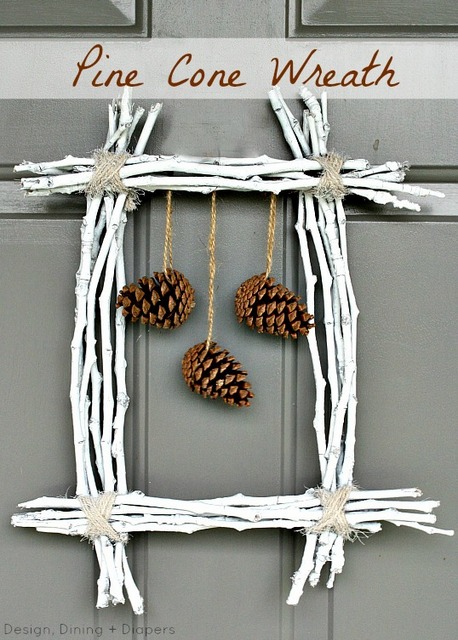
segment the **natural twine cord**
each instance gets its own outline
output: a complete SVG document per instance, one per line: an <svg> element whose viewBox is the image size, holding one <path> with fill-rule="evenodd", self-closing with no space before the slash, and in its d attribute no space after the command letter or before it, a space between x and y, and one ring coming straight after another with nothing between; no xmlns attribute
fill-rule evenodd
<svg viewBox="0 0 458 640"><path fill-rule="evenodd" d="M271 193L270 201L269 220L268 224L267 243L267 247L266 270L265 277L268 278L272 267L272 262L275 239L276 216L277 208L277 196L275 193Z"/></svg>
<svg viewBox="0 0 458 640"><path fill-rule="evenodd" d="M163 268L163 272L166 273L168 269L173 270L172 241L173 232L172 225L172 216L173 212L172 197L172 191L168 190L166 194L166 217L165 238L164 245Z"/></svg>
<svg viewBox="0 0 458 640"><path fill-rule="evenodd" d="M208 298L208 333L206 343L206 351L210 348L212 340L213 325L214 317L214 286L216 270L216 261L215 257L216 241L216 191L213 191L211 197L211 210L210 227L208 243L209 259L209 275Z"/></svg>
<svg viewBox="0 0 458 640"><path fill-rule="evenodd" d="M116 493L112 492L102 493L95 497L91 496L79 496L79 501L82 509L88 521L87 529L84 537L93 542L102 536L106 536L113 542L126 542L126 536L118 533L112 526L109 521L116 498Z"/></svg>
<svg viewBox="0 0 458 640"><path fill-rule="evenodd" d="M130 154L126 153L115 153L108 151L101 150L94 152L93 157L95 161L94 170L93 174L85 189L85 193L92 197L98 197L107 194L115 195L122 194L126 195L126 199L124 207L125 211L133 211L137 207L139 199L135 190L126 187L119 175L119 171L124 165Z"/></svg>
<svg viewBox="0 0 458 640"><path fill-rule="evenodd" d="M306 533L313 533L318 534L327 531L333 532L347 540L351 539L355 536L355 531L349 524L345 515L345 506L351 492L354 488L352 485L347 485L333 491L329 491L323 488L319 488L315 490L315 494L323 507L323 513L321 519L314 525L306 529Z"/></svg>
<svg viewBox="0 0 458 640"><path fill-rule="evenodd" d="M324 168L319 182L313 191L313 195L318 198L322 198L327 201L331 201L335 199L342 199L349 192L343 183L340 172L344 162L344 158L335 152L331 152L326 156L314 156L314 159Z"/></svg>

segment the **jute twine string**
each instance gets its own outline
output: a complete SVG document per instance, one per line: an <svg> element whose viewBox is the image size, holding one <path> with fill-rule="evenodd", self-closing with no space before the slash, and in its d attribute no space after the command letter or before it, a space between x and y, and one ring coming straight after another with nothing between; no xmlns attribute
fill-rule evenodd
<svg viewBox="0 0 458 640"><path fill-rule="evenodd" d="M319 182L313 191L313 195L318 198L322 198L327 201L331 201L335 199L342 199L349 192L343 183L340 172L345 159L335 152L331 152L326 156L314 156L314 159L324 168Z"/></svg>
<svg viewBox="0 0 458 640"><path fill-rule="evenodd" d="M112 492L102 493L95 497L91 496L79 496L79 501L82 509L88 521L87 529L84 537L93 542L98 538L102 536L106 536L113 542L126 542L126 536L118 533L109 522L109 520L116 497L116 493Z"/></svg>
<svg viewBox="0 0 458 640"><path fill-rule="evenodd" d="M126 153L115 153L108 151L100 150L93 153L93 157L95 161L94 171L91 179L85 189L85 193L92 197L101 196L105 194L115 195L122 194L126 194L126 201L124 207L125 211L133 211L137 207L139 199L135 190L127 188L122 181L119 175L119 171L124 165L130 154Z"/></svg>
<svg viewBox="0 0 458 640"><path fill-rule="evenodd" d="M216 242L216 191L213 191L211 197L211 208L210 227L208 243L209 261L209 275L208 298L208 333L206 343L206 351L210 348L212 340L213 325L214 319L214 286L216 270L216 260L215 256Z"/></svg>
<svg viewBox="0 0 458 640"><path fill-rule="evenodd" d="M334 491L329 491L323 488L319 488L315 490L315 495L320 501L323 508L323 514L320 520L314 525L306 529L306 533L313 533L318 534L327 531L333 532L347 540L352 539L355 535L355 531L349 524L346 518L344 509L350 494L354 488L351 484L340 488Z"/></svg>
<svg viewBox="0 0 458 640"><path fill-rule="evenodd" d="M270 199L269 220L268 224L266 260L266 271L265 275L266 279L268 278L272 267L273 249L274 251L275 237L276 216L277 208L277 196L275 193L271 193Z"/></svg>
<svg viewBox="0 0 458 640"><path fill-rule="evenodd" d="M172 191L168 190L166 194L166 215L165 238L164 245L163 268L163 272L166 273L168 269L173 270L172 240L173 233L172 224L172 216L173 212L172 197Z"/></svg>

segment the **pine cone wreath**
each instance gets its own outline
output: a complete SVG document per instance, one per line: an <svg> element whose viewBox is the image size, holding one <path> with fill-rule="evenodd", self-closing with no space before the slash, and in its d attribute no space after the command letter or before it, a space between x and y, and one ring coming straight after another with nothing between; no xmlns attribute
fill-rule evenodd
<svg viewBox="0 0 458 640"><path fill-rule="evenodd" d="M250 383L246 380L247 372L241 369L241 364L225 349L213 342L207 351L206 342L202 342L191 347L184 356L182 362L182 372L187 385L193 391L205 397L216 398L222 398L228 405L245 406L250 406L250 399L254 397Z"/></svg>
<svg viewBox="0 0 458 640"><path fill-rule="evenodd" d="M116 308L123 307L122 312L123 316L134 323L139 320L144 324L154 325L159 328L170 329L176 328L185 322L194 306L194 290L185 276L179 271L169 269L165 272L154 272L152 277L144 276L138 280L138 286L134 283L124 286L117 297Z"/></svg>
<svg viewBox="0 0 458 640"><path fill-rule="evenodd" d="M300 297L280 283L275 284L275 278L268 278L263 274L253 276L240 285L237 291L235 299L235 311L239 322L245 321L249 327L261 333L267 333L295 339L300 335L307 335L310 329L315 326L311 321L314 317L307 313L305 304L299 302Z"/></svg>

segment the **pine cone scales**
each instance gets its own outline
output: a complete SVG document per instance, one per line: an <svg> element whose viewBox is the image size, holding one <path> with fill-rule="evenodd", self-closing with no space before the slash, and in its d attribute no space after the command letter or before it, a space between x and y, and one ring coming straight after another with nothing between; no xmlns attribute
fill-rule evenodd
<svg viewBox="0 0 458 640"><path fill-rule="evenodd" d="M170 329L176 328L186 321L194 305L194 290L187 279L181 272L169 269L165 272L154 272L152 277L144 276L138 280L138 286L134 283L124 286L118 295L116 307L123 307L122 312L123 316L135 323L139 320L144 324L154 325L159 328Z"/></svg>
<svg viewBox="0 0 458 640"><path fill-rule="evenodd" d="M216 398L222 398L227 404L239 406L250 406L250 399L254 397L250 383L246 380L247 372L241 369L241 364L225 349L215 343L211 344L208 350L204 341L191 347L184 356L182 362L182 372L187 385L193 391L205 397Z"/></svg>
<svg viewBox="0 0 458 640"><path fill-rule="evenodd" d="M261 333L267 333L296 339L300 335L307 335L310 329L315 326L311 321L314 317L307 313L305 304L299 302L300 298L296 294L280 283L275 284L275 279L271 277L267 279L265 274L253 276L240 285L235 298L235 312L239 322L245 321L249 327Z"/></svg>

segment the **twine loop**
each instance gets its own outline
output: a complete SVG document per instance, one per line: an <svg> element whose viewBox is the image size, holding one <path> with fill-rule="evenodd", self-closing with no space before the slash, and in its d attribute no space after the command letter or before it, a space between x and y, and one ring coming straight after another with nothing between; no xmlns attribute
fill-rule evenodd
<svg viewBox="0 0 458 640"><path fill-rule="evenodd" d="M277 208L277 196L275 193L271 193L270 199L269 216L267 239L266 262L266 271L265 275L266 279L268 278L272 267L272 262L275 239L276 216Z"/></svg>
<svg viewBox="0 0 458 640"><path fill-rule="evenodd" d="M347 540L352 539L355 535L355 531L349 524L345 515L345 506L351 492L354 488L352 485L347 485L333 491L329 491L323 488L319 488L315 490L315 496L319 499L323 509L323 513L321 519L314 525L306 529L306 533L312 533L319 534L327 531L332 532Z"/></svg>
<svg viewBox="0 0 458 640"><path fill-rule="evenodd" d="M208 298L208 331L206 343L206 351L210 348L212 341L212 337L214 318L214 287L216 271L216 259L215 255L216 249L216 216L217 212L216 201L216 191L213 191L211 195L211 207L210 226L208 243L209 261L209 275Z"/></svg>
<svg viewBox="0 0 458 640"><path fill-rule="evenodd" d="M322 166L323 171L318 184L313 191L313 195L318 198L322 198L329 202L336 199L343 199L348 192L348 190L343 183L342 178L340 173L345 159L336 152L331 152L326 156L314 156L314 159Z"/></svg>
<svg viewBox="0 0 458 640"><path fill-rule="evenodd" d="M172 191L168 190L166 194L166 216L165 235L164 244L163 267L163 272L167 273L168 269L173 270L172 238L173 236L172 221L173 208L172 201Z"/></svg>
<svg viewBox="0 0 458 640"><path fill-rule="evenodd" d="M103 150L94 151L93 157L95 162L93 174L85 189L85 193L92 197L99 197L105 194L114 195L122 194L126 195L125 210L129 212L135 210L138 204L139 200L136 190L127 188L120 177L119 172L131 154L125 153L115 153Z"/></svg>
<svg viewBox="0 0 458 640"><path fill-rule="evenodd" d="M94 541L102 536L106 536L111 542L127 542L127 535L118 533L109 522L116 497L116 493L112 492L101 493L97 496L79 496L79 502L88 522L87 529L84 537L88 539L93 543Z"/></svg>

